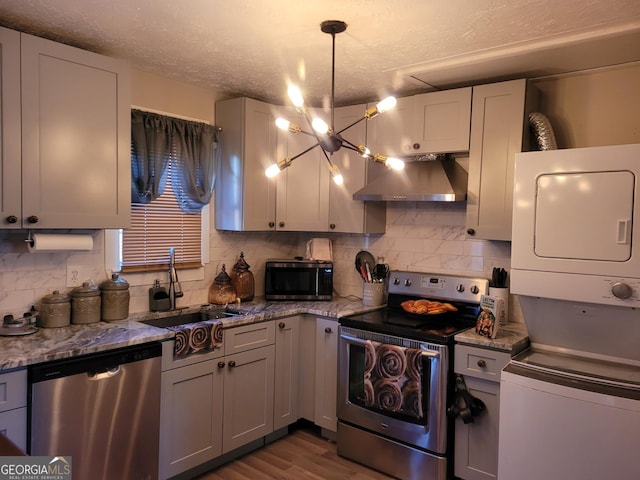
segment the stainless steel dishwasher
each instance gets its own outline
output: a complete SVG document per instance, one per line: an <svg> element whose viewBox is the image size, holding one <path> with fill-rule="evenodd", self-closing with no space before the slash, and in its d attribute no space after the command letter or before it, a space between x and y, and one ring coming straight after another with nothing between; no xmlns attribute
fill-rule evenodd
<svg viewBox="0 0 640 480"><path fill-rule="evenodd" d="M129 479L142 480L158 478L160 399L161 363L161 344L156 342L68 359L33 365L29 369L29 454L34 455L71 457L73 479L85 479L118 480Z"/></svg>

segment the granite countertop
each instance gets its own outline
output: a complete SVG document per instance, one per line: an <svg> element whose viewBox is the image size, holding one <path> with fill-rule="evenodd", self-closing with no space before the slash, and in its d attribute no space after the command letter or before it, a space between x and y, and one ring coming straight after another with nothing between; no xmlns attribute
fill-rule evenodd
<svg viewBox="0 0 640 480"><path fill-rule="evenodd" d="M60 328L41 328L34 334L22 336L0 337L0 371L48 361L66 358L150 342L172 339L175 335L174 331L148 325L139 322L150 319L173 316L183 313L197 312L200 307L196 306L169 312L151 312L135 314L124 320L112 322L100 322L84 325L72 325ZM338 319L345 316L378 309L383 307L363 306L362 301L345 298L337 298L331 301L266 301L258 299L229 307L242 314L222 319L224 328L228 328L300 314L305 314ZM520 323L509 323L498 332L497 338L491 339L477 335L473 328L455 336L455 342L510 352L514 355L528 346L528 335L525 325Z"/></svg>
<svg viewBox="0 0 640 480"><path fill-rule="evenodd" d="M199 311L200 306L183 308L172 312L150 312L131 315L128 319L114 322L100 322L83 325L72 325L60 328L41 328L35 333L23 336L0 337L0 371L48 361L66 358L155 341L169 340L176 335L173 331L144 324L139 321ZM380 307L365 307L361 301L344 298L338 298L331 301L283 302L268 302L257 300L232 307L243 315L222 319L225 328L274 319L297 314L308 314L339 319L343 316L373 310Z"/></svg>
<svg viewBox="0 0 640 480"><path fill-rule="evenodd" d="M473 328L457 334L454 338L456 342L473 346L508 352L514 355L528 347L529 343L528 332L524 323L518 323L512 322L500 327L498 331L496 338L493 339L478 335Z"/></svg>

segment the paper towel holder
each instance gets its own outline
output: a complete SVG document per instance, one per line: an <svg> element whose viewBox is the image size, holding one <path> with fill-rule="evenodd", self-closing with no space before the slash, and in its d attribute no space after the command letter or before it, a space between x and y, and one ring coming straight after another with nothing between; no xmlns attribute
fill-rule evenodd
<svg viewBox="0 0 640 480"><path fill-rule="evenodd" d="M33 247L34 245L34 241L31 236L31 230L28 230L28 236L25 242L27 245L27 247Z"/></svg>
<svg viewBox="0 0 640 480"><path fill-rule="evenodd" d="M91 235L65 234L55 234L33 233L28 229L28 235L25 241L27 248L30 252L38 250L47 251L61 251L78 250L85 251L93 249L93 239Z"/></svg>

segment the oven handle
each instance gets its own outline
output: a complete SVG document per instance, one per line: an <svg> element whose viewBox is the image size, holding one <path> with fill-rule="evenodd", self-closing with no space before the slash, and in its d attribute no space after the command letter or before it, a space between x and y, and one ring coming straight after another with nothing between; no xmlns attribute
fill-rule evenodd
<svg viewBox="0 0 640 480"><path fill-rule="evenodd" d="M365 346L367 341L368 340L361 339L344 334L341 333L339 337L352 344L355 344L361 346ZM422 350L421 353L422 355L427 357L438 358L440 357L440 353L435 351L426 350Z"/></svg>

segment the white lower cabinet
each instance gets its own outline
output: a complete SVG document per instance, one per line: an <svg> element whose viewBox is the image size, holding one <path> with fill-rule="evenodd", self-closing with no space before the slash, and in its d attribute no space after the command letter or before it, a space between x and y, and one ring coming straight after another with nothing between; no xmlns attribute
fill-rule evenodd
<svg viewBox="0 0 640 480"><path fill-rule="evenodd" d="M161 402L160 479L167 479L209 462L287 426L302 418L310 420L328 432L335 433L337 428L336 409L337 349L338 320L302 315L238 326L224 330L223 348L204 354L197 354L178 360L173 358L173 341L163 344L162 398Z"/></svg>
<svg viewBox="0 0 640 480"><path fill-rule="evenodd" d="M275 346L274 399L274 410L273 414L274 422L273 429L277 430L285 427L297 421L299 417L298 399L299 381L298 367L300 362L300 317L294 316L276 320Z"/></svg>
<svg viewBox="0 0 640 480"><path fill-rule="evenodd" d="M224 330L223 348L202 354L196 354L177 360L173 358L173 342L166 342L163 346L163 360L160 441L160 478L166 479L195 468L237 448L273 432L275 347L275 321L250 324Z"/></svg>
<svg viewBox="0 0 640 480"><path fill-rule="evenodd" d="M497 478L498 456L500 372L509 361L511 357L510 353L463 345L456 345L454 367L455 373L463 375L467 389L472 396L481 400L486 405L486 410L476 417L472 423L465 424L459 416L455 421L455 435L454 472L456 477L465 480L485 480Z"/></svg>
<svg viewBox="0 0 640 480"><path fill-rule="evenodd" d="M337 432L337 359L338 337L338 324L336 319L316 318L315 359L315 400L314 423L319 426L331 432Z"/></svg>
<svg viewBox="0 0 640 480"><path fill-rule="evenodd" d="M27 369L20 369L0 374L0 433L4 435L23 451L27 451Z"/></svg>
<svg viewBox="0 0 640 480"><path fill-rule="evenodd" d="M274 344L225 357L223 424L223 454L273 432L274 361L275 349Z"/></svg>
<svg viewBox="0 0 640 480"><path fill-rule="evenodd" d="M218 367L219 360L213 359L167 371L162 373L160 443L160 478L166 479L202 464L222 454L223 369Z"/></svg>

